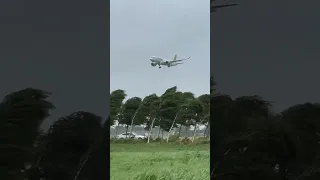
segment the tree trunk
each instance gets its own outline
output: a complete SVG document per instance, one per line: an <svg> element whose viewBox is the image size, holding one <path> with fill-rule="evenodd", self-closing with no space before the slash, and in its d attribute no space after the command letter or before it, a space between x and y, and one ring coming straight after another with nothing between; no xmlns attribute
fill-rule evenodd
<svg viewBox="0 0 320 180"><path fill-rule="evenodd" d="M131 127L130 125L130 132L129 130L131 136L133 130L135 126L136 125L132 125Z"/></svg>
<svg viewBox="0 0 320 180"><path fill-rule="evenodd" d="M116 137L118 134L119 124L120 126L119 120L116 128Z"/></svg>
<svg viewBox="0 0 320 180"><path fill-rule="evenodd" d="M84 166L88 160L90 156L91 152L92 154L93 147L92 145L86 154L85 153L84 159L81 163L80 161L80 166L77 172L76 173L76 174L73 180L77 180Z"/></svg>
<svg viewBox="0 0 320 180"><path fill-rule="evenodd" d="M157 128L159 128L157 136L157 138L160 138L161 126L159 124L159 127Z"/></svg>
<svg viewBox="0 0 320 180"><path fill-rule="evenodd" d="M151 124L150 128L149 129L148 138L147 143L151 142L150 141L151 132L153 128L153 125L156 119L156 117L158 113L159 112L156 112ZM160 103L158 107L158 111L160 109L163 103L161 99L160 102Z"/></svg>
<svg viewBox="0 0 320 180"><path fill-rule="evenodd" d="M208 126L207 124L203 135L205 137L206 137Z"/></svg>
<svg viewBox="0 0 320 180"><path fill-rule="evenodd" d="M168 142L170 135L170 134L175 123L177 118L180 113L182 109L180 109L177 113L170 128L168 134L166 142L167 141Z"/></svg>
<svg viewBox="0 0 320 180"><path fill-rule="evenodd" d="M93 140L94 140L87 152L82 156L79 162L79 165L78 170L75 175L73 179L73 180L77 180L79 178L80 174L85 166L85 165L90 158L93 152L97 150L98 147L99 149L105 137L103 136L105 135L104 128L101 128L99 133L97 135ZM109 131L108 135L110 133Z"/></svg>
<svg viewBox="0 0 320 180"><path fill-rule="evenodd" d="M213 142L211 142L211 147L210 149L212 153L210 153L211 163L212 161L213 166L210 166L211 176L212 177L216 175L215 167L216 169L216 167L219 163L221 159L221 154L224 148L224 137L223 139L224 132L222 131L224 126L222 125L224 125L223 121L221 121L219 120L212 128L212 132Z"/></svg>
<svg viewBox="0 0 320 180"><path fill-rule="evenodd" d="M145 128L144 128L144 135L145 137L147 133L147 129Z"/></svg>
<svg viewBox="0 0 320 180"><path fill-rule="evenodd" d="M142 105L142 102L141 102L138 108L135 112L131 120L130 133L131 135L132 133L134 120Z"/></svg>
<svg viewBox="0 0 320 180"><path fill-rule="evenodd" d="M128 126L127 124L126 127L126 140L127 138Z"/></svg>
<svg viewBox="0 0 320 180"><path fill-rule="evenodd" d="M192 144L194 141L194 140L197 128L197 124L196 122L194 129L192 140Z"/></svg>
<svg viewBox="0 0 320 180"><path fill-rule="evenodd" d="M186 126L185 127L185 137L188 137L188 128L190 127Z"/></svg>
<svg viewBox="0 0 320 180"><path fill-rule="evenodd" d="M164 130L162 130L162 137L161 137L163 141L163 137L164 133L163 135Z"/></svg>
<svg viewBox="0 0 320 180"><path fill-rule="evenodd" d="M178 135L179 138L180 136L182 126L182 123L179 128Z"/></svg>
<svg viewBox="0 0 320 180"><path fill-rule="evenodd" d="M149 126L148 138L147 143L151 142L150 141L151 132L153 128L154 120L155 122L156 117L154 117L152 121L150 128Z"/></svg>

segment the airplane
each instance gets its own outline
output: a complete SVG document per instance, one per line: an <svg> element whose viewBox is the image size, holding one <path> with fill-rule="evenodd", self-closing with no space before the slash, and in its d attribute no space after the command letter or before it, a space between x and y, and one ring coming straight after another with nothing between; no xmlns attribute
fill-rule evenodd
<svg viewBox="0 0 320 180"><path fill-rule="evenodd" d="M152 66L156 66L158 65L160 69L161 67L161 65L168 66L166 67L176 66L180 64L184 64L180 61L183 61L191 58L191 56L185 59L181 59L177 60L177 56L176 54L171 62L171 60L167 60L162 58L153 56L150 58L151 64Z"/></svg>
<svg viewBox="0 0 320 180"><path fill-rule="evenodd" d="M218 5L213 5L213 2L216 0L210 0L210 13L215 12L216 12L216 9L221 8L234 6L239 5L234 3L232 4Z"/></svg>

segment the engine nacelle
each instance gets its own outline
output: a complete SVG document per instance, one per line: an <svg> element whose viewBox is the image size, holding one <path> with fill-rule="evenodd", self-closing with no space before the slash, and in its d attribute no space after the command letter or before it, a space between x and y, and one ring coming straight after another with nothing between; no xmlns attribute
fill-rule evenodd
<svg viewBox="0 0 320 180"><path fill-rule="evenodd" d="M151 63L152 66L156 66L158 64L154 62Z"/></svg>

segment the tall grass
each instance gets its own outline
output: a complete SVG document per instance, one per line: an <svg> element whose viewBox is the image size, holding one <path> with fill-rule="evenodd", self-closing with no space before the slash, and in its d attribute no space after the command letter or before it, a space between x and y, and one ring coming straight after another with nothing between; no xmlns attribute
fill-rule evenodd
<svg viewBox="0 0 320 180"><path fill-rule="evenodd" d="M149 144L111 144L110 166L111 176L111 180L169 180L209 180L210 172L210 165L209 144L191 145L164 144L156 143L151 143Z"/></svg>

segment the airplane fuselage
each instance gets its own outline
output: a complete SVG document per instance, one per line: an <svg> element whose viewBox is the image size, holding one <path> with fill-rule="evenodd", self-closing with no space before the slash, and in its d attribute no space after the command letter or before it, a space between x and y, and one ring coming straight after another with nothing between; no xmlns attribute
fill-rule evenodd
<svg viewBox="0 0 320 180"><path fill-rule="evenodd" d="M150 58L151 64L153 66L157 66L158 65L160 69L162 67L160 66L164 64L161 63L163 63L163 59L162 58L154 57L154 56Z"/></svg>
<svg viewBox="0 0 320 180"><path fill-rule="evenodd" d="M159 63L163 62L163 59L161 58L156 57L152 57L151 56L150 61L155 63Z"/></svg>

